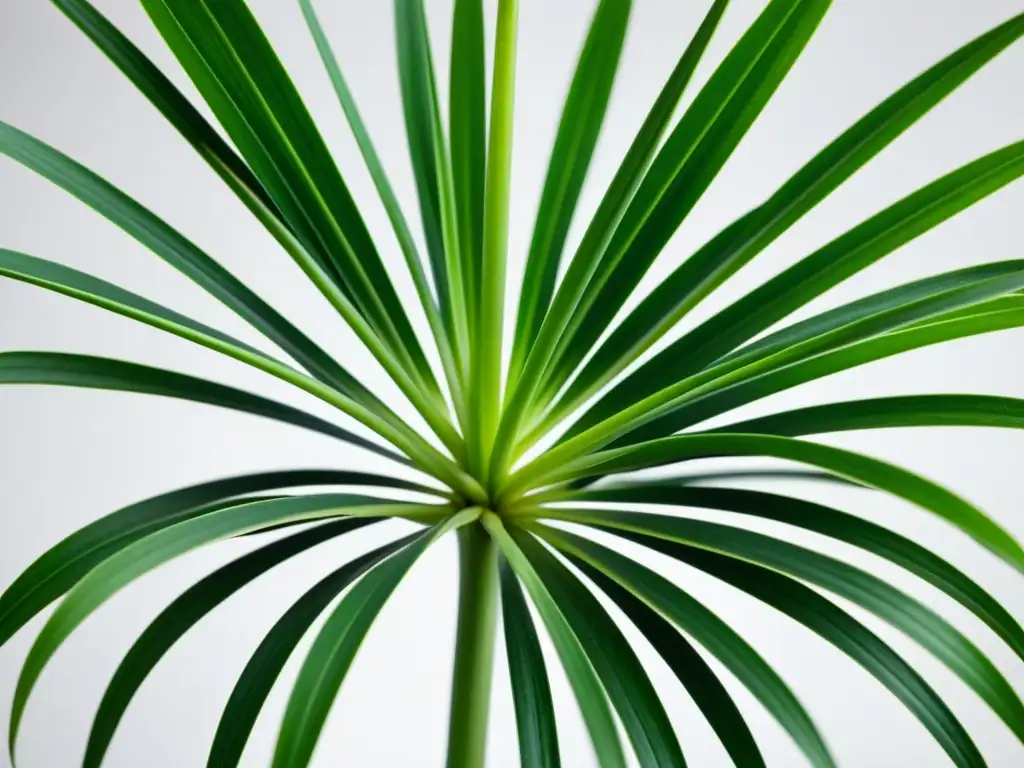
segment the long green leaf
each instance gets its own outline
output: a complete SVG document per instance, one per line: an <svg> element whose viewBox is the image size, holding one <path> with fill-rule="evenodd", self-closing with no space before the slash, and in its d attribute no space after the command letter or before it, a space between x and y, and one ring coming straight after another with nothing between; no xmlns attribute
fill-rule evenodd
<svg viewBox="0 0 1024 768"><path fill-rule="evenodd" d="M597 673L628 734L639 763L645 766L685 766L683 755L663 706L646 673L627 640L601 605L585 586L535 539L523 531L512 528L511 534L540 577L576 635Z"/></svg>
<svg viewBox="0 0 1024 768"><path fill-rule="evenodd" d="M189 73L192 51L184 51L180 36L184 35L218 81L239 114L251 128L264 151L270 154L290 193L298 198L300 212L313 226L323 257L346 287L356 305L397 353L408 355L426 384L434 383L425 359L376 249L355 204L316 127L279 59L243 0L201 0L144 0L143 5ZM234 121L222 119L222 98L210 98L204 77L195 83L231 135ZM257 163L249 161L285 214L289 213L279 196L280 184L271 184ZM245 156L251 143L245 135L238 148Z"/></svg>
<svg viewBox="0 0 1024 768"><path fill-rule="evenodd" d="M486 130L486 61L483 1L479 0L455 0L453 12L449 100L449 151L458 228L459 252L462 259L462 277L466 293L465 301L470 337L479 312L478 300L481 288L487 141Z"/></svg>
<svg viewBox="0 0 1024 768"><path fill-rule="evenodd" d="M676 557L679 544L710 550L780 572L826 589L872 612L928 650L980 696L1019 738L1024 742L1024 706L1006 679L979 649L950 624L930 609L877 577L835 559L765 535L725 525L662 515L622 512L567 511L564 515L561 510L554 514L557 518L597 525ZM558 531L554 536L564 538L567 534Z"/></svg>
<svg viewBox="0 0 1024 768"><path fill-rule="evenodd" d="M301 365L323 381L341 387L350 378L330 356L217 262L151 212L91 171L53 148L6 123L0 122L0 151L70 193L108 219L232 310L290 355Z"/></svg>
<svg viewBox="0 0 1024 768"><path fill-rule="evenodd" d="M766 764L746 721L727 690L712 669L695 648L662 616L626 589L584 561L577 560L576 564L589 578L617 604L651 644L674 673L710 724L737 768L766 768Z"/></svg>
<svg viewBox="0 0 1024 768"><path fill-rule="evenodd" d="M447 446L456 453L461 442L445 415L440 392L360 215L314 124L272 48L243 2L235 0L214 3L179 0L142 0L145 10L297 234L289 253L347 322Z"/></svg>
<svg viewBox="0 0 1024 768"><path fill-rule="evenodd" d="M558 369L565 373L575 368L615 315L607 309L620 307L722 168L802 52L831 4L826 0L772 0L752 24L712 75L665 143L617 229L598 270L576 308L575 317L560 342L558 357L565 356L567 367ZM565 379L555 380L553 385L560 386Z"/></svg>
<svg viewBox="0 0 1024 768"><path fill-rule="evenodd" d="M430 42L422 0L394 0L399 69L407 135L420 204L421 219L442 313L458 360L464 361L469 349L469 320L466 303L467 289L460 250L461 246L451 165L443 133Z"/></svg>
<svg viewBox="0 0 1024 768"><path fill-rule="evenodd" d="M545 663L535 626L516 574L504 557L499 563L505 641L515 709L521 765L525 768L561 768L558 740L557 725Z"/></svg>
<svg viewBox="0 0 1024 768"><path fill-rule="evenodd" d="M956 287L937 290L852 321L768 354L757 351L710 368L664 389L595 425L596 410L588 414L570 430L572 442L594 446L626 435L643 426L645 431L630 437L630 442L662 435L662 424L653 424L659 417L672 412L693 399L736 383L755 378L764 373L924 321L937 319L946 313L975 305L1018 290L1024 285L1024 260L962 271ZM1002 272L1001 276L990 276L994 266Z"/></svg>
<svg viewBox="0 0 1024 768"><path fill-rule="evenodd" d="M93 722L83 762L83 768L99 768L120 722L132 699L149 674L174 644L205 616L245 586L284 561L323 542L373 522L368 519L343 519L314 527L264 546L224 566L195 584L160 613L135 642L118 667L104 694Z"/></svg>
<svg viewBox="0 0 1024 768"><path fill-rule="evenodd" d="M317 432L345 441L404 464L409 463L406 458L331 423L287 405L218 383L171 371L118 360L90 356L47 352L2 352L0 356L0 384L25 384L66 386L125 391L170 397L208 404L265 417Z"/></svg>
<svg viewBox="0 0 1024 768"><path fill-rule="evenodd" d="M514 391L522 368L539 332L552 297L562 252L603 123L615 78L632 5L631 0L601 0L595 12L563 108L539 204L520 294L517 321L508 378L508 388Z"/></svg>
<svg viewBox="0 0 1024 768"><path fill-rule="evenodd" d="M932 322L925 322L875 338L855 343L702 395L629 435L627 440L643 436L649 429L651 433L672 433L767 396L814 380L912 350L961 338L1024 326L1024 301L1019 297L1008 297L1009 302L994 301L948 313Z"/></svg>
<svg viewBox="0 0 1024 768"><path fill-rule="evenodd" d="M666 348L624 379L589 410L582 423L592 424L656 393L667 395L673 386L831 288L884 257L897 248L1020 177L1024 172L1024 140L997 150L937 180L872 217L747 294ZM741 356L730 362L730 367L738 367L747 357Z"/></svg>
<svg viewBox="0 0 1024 768"><path fill-rule="evenodd" d="M970 610L1010 646L1019 657L1024 659L1024 631L1010 613L979 585L956 568L923 546L882 526L824 505L796 498L752 490L709 487L683 487L655 482L571 492L565 495L565 500L620 502L681 506L728 511L791 525L842 541L870 552L908 570Z"/></svg>
<svg viewBox="0 0 1024 768"><path fill-rule="evenodd" d="M550 593L546 584L497 516L487 511L482 517L482 522L500 549L503 555L528 592L550 635L571 685L592 742L600 768L625 768L626 763L615 720L609 705L608 698L592 663L562 611Z"/></svg>
<svg viewBox="0 0 1024 768"><path fill-rule="evenodd" d="M1024 399L984 395L944 394L891 397L833 403L773 414L728 425L715 431L738 433L760 433L793 436L829 433L850 430L921 426L973 426L1024 429Z"/></svg>
<svg viewBox="0 0 1024 768"><path fill-rule="evenodd" d="M331 470L284 470L231 477L178 489L131 504L90 523L53 546L26 568L0 596L0 647L49 604L75 585L94 568L117 552L161 528L212 511L217 505L247 503L243 496L267 491L321 485L355 485L378 486L433 493L428 487L396 478L368 473Z"/></svg>
<svg viewBox="0 0 1024 768"><path fill-rule="evenodd" d="M414 534L371 551L347 563L326 576L301 596L273 626L251 657L235 685L222 713L207 762L207 768L235 768L241 759L246 743L264 704L288 659L309 628L337 596L356 579L387 557L407 546L416 538Z"/></svg>
<svg viewBox="0 0 1024 768"><path fill-rule="evenodd" d="M61 264L7 249L0 249L0 275L19 280L66 295L161 329L222 353L279 377L284 369L282 364L253 347L226 334L104 280ZM399 420L383 403L339 365L329 383L342 393L395 423Z"/></svg>
<svg viewBox="0 0 1024 768"><path fill-rule="evenodd" d="M662 541L654 537L629 534L629 538L657 549L745 591L790 616L838 647L883 684L925 725L959 768L980 768L986 764L964 728L938 695L903 659L874 634L833 603L797 581L771 570L693 547ZM547 529L544 534L548 540L577 545L580 538L564 532ZM910 601L896 599L897 606L889 614L895 614ZM920 636L932 627L921 627Z"/></svg>
<svg viewBox="0 0 1024 768"><path fill-rule="evenodd" d="M522 373L509 397L499 429L492 463L498 476L505 472L521 424L529 414L531 401L558 341L569 324L579 313L574 314L577 301L597 269L654 157L676 107L726 8L729 0L716 0L667 80L614 176L571 261L550 309L544 320L534 348L527 360Z"/></svg>
<svg viewBox="0 0 1024 768"><path fill-rule="evenodd" d="M704 605L657 573L625 556L592 541L575 537L570 540L560 535L553 543L576 563L589 565L613 580L655 610L665 615L721 661L758 700L789 734L816 768L834 768L835 764L815 725L798 700L770 665L740 636Z"/></svg>
<svg viewBox="0 0 1024 768"><path fill-rule="evenodd" d="M275 206L259 181L244 162L163 73L125 36L87 0L51 0L111 61L163 115L200 155L245 202L257 201L262 209L269 210Z"/></svg>
<svg viewBox="0 0 1024 768"><path fill-rule="evenodd" d="M321 494L256 502L228 507L182 521L157 531L122 549L97 566L72 588L44 626L28 654L17 683L11 715L9 744L12 755L25 706L39 676L54 653L80 624L107 600L130 583L153 569L191 550L224 538L282 523L301 520L313 521L358 512L360 516L379 517L400 514L407 509L411 511L417 505L390 503L372 497L348 494Z"/></svg>
<svg viewBox="0 0 1024 768"><path fill-rule="evenodd" d="M567 476L588 474L621 472L709 456L758 456L778 458L818 467L890 493L931 512L955 526L1020 570L1024 570L1024 550L1010 534L967 501L939 485L901 468L864 455L829 446L778 436L715 433L677 436L595 454L566 469Z"/></svg>
<svg viewBox="0 0 1024 768"><path fill-rule="evenodd" d="M358 582L333 611L315 640L300 670L287 705L278 738L273 761L274 768L298 768L309 764L325 721L338 691L367 631L388 598L419 557L431 543L445 534L477 519L480 513L479 508L470 508L454 514L445 521L419 535L411 544L375 568Z"/></svg>
<svg viewBox="0 0 1024 768"><path fill-rule="evenodd" d="M581 403L625 368L699 302L766 247L970 77L1024 34L1024 13L996 27L951 54L890 96L815 156L764 203L716 236L672 273L622 321L574 380L569 400ZM586 338L596 340L597 336L591 331Z"/></svg>
<svg viewBox="0 0 1024 768"><path fill-rule="evenodd" d="M462 383L458 374L447 334L426 272L405 216L360 114L355 101L328 40L321 26L311 0L300 0L300 6L349 124L394 231L437 345L457 408L463 405Z"/></svg>

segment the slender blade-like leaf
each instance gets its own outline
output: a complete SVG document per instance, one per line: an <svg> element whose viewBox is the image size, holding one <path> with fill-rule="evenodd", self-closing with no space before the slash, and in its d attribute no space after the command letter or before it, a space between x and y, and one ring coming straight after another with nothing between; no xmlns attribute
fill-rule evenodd
<svg viewBox="0 0 1024 768"><path fill-rule="evenodd" d="M308 765L327 716L347 672L370 626L388 598L426 548L445 533L477 520L480 509L466 509L421 534L405 548L374 568L356 584L333 611L315 640L300 670L287 705L278 738L273 761L274 768L297 768Z"/></svg>
<svg viewBox="0 0 1024 768"><path fill-rule="evenodd" d="M661 515L605 511L598 513L557 513L559 518L596 525L675 557L681 544L706 549L763 566L824 588L872 612L929 650L984 700L1019 738L1024 742L1024 706L1006 679L973 643L937 614L881 579L830 557L757 533L724 525ZM578 543L578 537L545 529L543 535L549 541ZM919 691L912 697L919 700L923 694ZM916 713L921 711L904 699ZM962 745L953 752L963 754Z"/></svg>
<svg viewBox="0 0 1024 768"><path fill-rule="evenodd" d="M601 0L595 12L564 105L539 204L520 294L517 321L508 379L509 390L515 389L519 375L539 331L552 297L562 252L603 123L613 86L632 5L631 0Z"/></svg>
<svg viewBox="0 0 1024 768"><path fill-rule="evenodd" d="M747 642L711 611L687 593L657 573L621 554L587 539L559 537L556 545L576 563L589 565L613 580L655 610L665 615L721 661L758 700L789 734L815 767L834 768L835 764L828 749L813 722L795 696L773 669Z"/></svg>
<svg viewBox="0 0 1024 768"><path fill-rule="evenodd" d="M744 296L654 356L607 393L588 412L580 424L591 424L651 395L665 391L834 286L881 259L904 244L1020 177L1024 172L1024 140L995 151L943 177L880 212ZM741 355L729 364L737 367L748 358Z"/></svg>
<svg viewBox="0 0 1024 768"><path fill-rule="evenodd" d="M743 489L665 485L655 481L650 483L624 485L610 488L598 488L567 493L564 500L596 501L668 505L721 510L784 523L830 537L873 553L908 570L970 610L1011 647L1018 656L1024 659L1024 631L1010 613L979 585L953 566L923 546L882 526L821 504L781 495Z"/></svg>
<svg viewBox="0 0 1024 768"><path fill-rule="evenodd" d="M529 534L512 527L511 534L532 565L566 618L592 663L628 734L640 764L646 766L685 766L683 755L663 706L647 675L627 640L598 601L580 581Z"/></svg>
<svg viewBox="0 0 1024 768"><path fill-rule="evenodd" d="M264 546L224 566L195 584L160 613L135 642L118 667L104 694L93 722L83 762L83 768L99 768L120 722L132 699L149 674L177 641L205 616L242 588L286 560L328 540L373 522L368 519L343 519L314 527Z"/></svg>
<svg viewBox="0 0 1024 768"><path fill-rule="evenodd" d="M603 591L617 604L651 644L674 673L706 718L737 768L767 768L764 759L742 714L716 674L699 653L666 619L622 586L582 560L577 560L576 565Z"/></svg>
<svg viewBox="0 0 1024 768"><path fill-rule="evenodd" d="M49 604L75 585L95 567L119 551L159 529L214 510L218 505L247 503L243 496L268 491L322 485L359 485L387 487L433 493L428 487L396 478L368 473L311 469L307 470L285 470L236 476L182 488L137 502L111 513L80 529L49 549L22 572L0 597L0 646Z"/></svg>
<svg viewBox="0 0 1024 768"><path fill-rule="evenodd" d="M236 683L222 713L207 762L207 768L235 768L239 763L247 741L263 706L282 670L295 648L314 622L341 592L364 573L389 556L409 545L415 539L412 535L373 550L343 565L318 582L300 597L274 625L254 652Z"/></svg>
<svg viewBox="0 0 1024 768"><path fill-rule="evenodd" d="M667 278L623 320L573 381L571 400L579 403L624 369L702 299L766 247L970 77L1024 34L1024 13L996 27L950 55L894 93L814 157L763 204L728 227L689 258ZM597 339L592 331L586 338Z"/></svg>
<svg viewBox="0 0 1024 768"><path fill-rule="evenodd" d="M818 467L890 493L931 512L955 526L1020 570L1024 570L1024 550L1016 540L1000 526L971 504L943 487L897 466L860 454L829 446L779 436L714 433L677 436L598 453L581 460L576 466L566 467L565 474L570 476L616 473L709 456L758 456L778 458Z"/></svg>
<svg viewBox="0 0 1024 768"><path fill-rule="evenodd" d="M500 518L487 511L480 519L529 594L550 635L571 685L592 742L600 768L625 768L626 762L614 717L610 708L607 695L584 648L542 579L515 540L505 528Z"/></svg>
<svg viewBox="0 0 1024 768"><path fill-rule="evenodd" d="M535 626L516 574L503 557L499 563L505 641L515 709L521 764L527 768L560 768L561 764L558 741L557 727L546 666Z"/></svg>

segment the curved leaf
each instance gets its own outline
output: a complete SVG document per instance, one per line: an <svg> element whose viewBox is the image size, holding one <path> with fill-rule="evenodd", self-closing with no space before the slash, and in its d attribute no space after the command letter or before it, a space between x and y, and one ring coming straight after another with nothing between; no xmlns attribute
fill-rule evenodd
<svg viewBox="0 0 1024 768"><path fill-rule="evenodd" d="M237 591L284 561L318 544L373 522L368 519L344 519L320 525L274 542L229 563L195 584L160 613L135 642L118 667L104 694L93 722L83 762L83 768L99 768L123 715L135 694L153 669L170 649L192 627Z"/></svg>
<svg viewBox="0 0 1024 768"><path fill-rule="evenodd" d="M642 766L686 766L682 753L665 710L653 686L627 640L601 605L585 586L530 535L513 527L510 533L529 560L573 630L594 667L631 740L637 758Z"/></svg>
<svg viewBox="0 0 1024 768"><path fill-rule="evenodd" d="M461 384L445 329L425 270L407 222L394 191L381 162L328 40L320 24L311 0L300 0L300 6L349 124L394 231L436 342L456 404L462 403Z"/></svg>
<svg viewBox="0 0 1024 768"><path fill-rule="evenodd" d="M7 249L0 249L0 275L19 280L83 301L182 337L251 365L280 378L285 366L259 350L226 334L104 280L61 264ZM361 403L372 411L396 421L398 417L353 377L339 367L330 384L343 394Z"/></svg>
<svg viewBox="0 0 1024 768"><path fill-rule="evenodd" d="M207 768L235 768L240 760L249 736L265 701L291 654L310 627L337 596L360 576L386 558L413 542L415 534L370 551L345 564L324 578L302 595L274 625L253 654L235 685L222 713L207 762Z"/></svg>
<svg viewBox="0 0 1024 768"><path fill-rule="evenodd" d="M777 413L732 424L715 430L736 433L760 433L791 436L821 434L851 430L922 426L967 426L1024 429L1024 400L1016 398L963 394L935 394L888 397L826 404Z"/></svg>
<svg viewBox="0 0 1024 768"><path fill-rule="evenodd" d="M814 723L794 695L770 665L740 636L705 606L662 576L625 556L592 541L575 537L569 540L559 531L557 540L552 537L551 542L575 563L586 564L610 578L655 610L665 615L721 661L758 700L789 734L814 766L834 768L834 762ZM551 529L544 528L543 533L548 538Z"/></svg>
<svg viewBox="0 0 1024 768"><path fill-rule="evenodd" d="M998 300L944 315L880 337L864 340L760 375L693 399L674 411L627 436L627 440L642 435L648 430L660 432L674 432L694 425L743 405L801 384L908 351L961 338L1024 326L1024 302L1018 297L1009 297L1016 306L1006 309L998 309L1005 304Z"/></svg>
<svg viewBox="0 0 1024 768"><path fill-rule="evenodd" d="M589 445L604 444L642 428L639 440L659 435L664 426L659 417L669 414L693 399L767 372L924 321L940 319L946 313L978 304L1017 290L1024 284L1024 260L962 271L957 287L936 290L881 311L857 319L769 354L754 352L712 367L668 387L596 424L592 420L600 417L598 408L590 412L568 432L572 443ZM1002 274L990 276L997 268ZM636 434L628 442L636 442Z"/></svg>
<svg viewBox="0 0 1024 768"><path fill-rule="evenodd" d="M824 505L800 499L757 491L730 488L670 486L652 483L573 492L567 499L585 501L602 501L682 506L727 511L788 524L842 541L870 552L904 568L946 594L972 612L1009 645L1020 658L1024 659L1024 631L1010 613L980 586L956 568L923 546L882 526Z"/></svg>
<svg viewBox="0 0 1024 768"><path fill-rule="evenodd" d="M514 539L505 528L500 518L489 512L484 512L481 521L528 592L550 635L568 678L591 739L600 768L625 768L626 762L614 717L608 703L608 698L590 659L559 606L550 593L545 583Z"/></svg>
<svg viewBox="0 0 1024 768"><path fill-rule="evenodd" d="M543 325L536 346L540 347L527 361L522 379L509 395L496 441L493 463L497 471L504 472L522 422L530 411L530 401L548 365L550 356L568 324L576 317L575 308L582 292L598 267L616 230L658 150L663 135L668 128L676 107L728 4L728 0L716 0L674 68L650 110L604 195L571 261Z"/></svg>
<svg viewBox="0 0 1024 768"><path fill-rule="evenodd" d="M873 264L897 248L1020 177L1024 172L1024 140L997 150L941 178L873 216L755 289L664 349L625 378L586 413L579 426L590 425L652 395L664 396L680 382L842 281ZM729 371L752 359L742 355L729 363ZM842 327L850 328L870 323L870 315ZM816 339L825 340L831 334L820 334ZM787 351L798 349L800 345L787 347ZM889 313L881 312L873 317L883 317Z"/></svg>
<svg viewBox="0 0 1024 768"><path fill-rule="evenodd" d="M666 141L622 219L594 277L580 301L568 333L562 337L558 355L567 357L561 371L570 374L615 316L607 309L621 306L724 165L799 57L830 6L829 0L772 0L739 40L701 90ZM564 384L564 377L553 383Z"/></svg>
<svg viewBox="0 0 1024 768"><path fill-rule="evenodd" d="M499 565L505 642L516 716L520 761L524 768L561 768L558 740L557 725L545 663L535 626L515 571L502 557Z"/></svg>
<svg viewBox="0 0 1024 768"><path fill-rule="evenodd" d="M429 545L446 533L479 518L480 510L471 508L457 513L419 535L406 547L376 567L360 580L332 612L316 638L300 670L288 702L278 738L273 761L274 768L295 768L308 765L323 726L337 693L367 631L388 598L408 571Z"/></svg>
<svg viewBox="0 0 1024 768"><path fill-rule="evenodd" d="M143 0L145 9L216 115L296 231L305 234L305 243L316 244L322 262L344 287L362 314L396 353L406 356L424 384L439 394L424 356L359 212L321 136L286 71L243 0L200 1L184 0ZM204 72L196 72L195 54L202 56ZM240 119L248 125L248 131L237 130ZM220 88L208 81L211 74Z"/></svg>
<svg viewBox="0 0 1024 768"><path fill-rule="evenodd" d="M514 390L522 368L540 330L553 294L562 252L603 123L613 86L632 6L631 0L602 0L594 13L564 104L539 203L520 293L516 328L508 377L508 390Z"/></svg>
<svg viewBox="0 0 1024 768"><path fill-rule="evenodd" d="M582 402L617 375L704 298L759 253L977 71L1024 34L1024 13L998 26L954 52L887 98L808 162L762 205L739 219L697 251L660 284L620 323L575 379L566 398L566 404ZM583 352L598 337L590 330L580 342ZM571 358L576 363L580 358L579 353Z"/></svg>
<svg viewBox="0 0 1024 768"><path fill-rule="evenodd" d="M328 470L284 470L231 477L178 489L137 502L107 515L80 529L49 549L22 572L0 597L0 646L44 608L75 585L94 568L117 552L156 531L181 521L213 511L223 505L248 503L246 495L273 490L321 485L372 485L432 493L437 492L416 483L369 473Z"/></svg>
<svg viewBox="0 0 1024 768"><path fill-rule="evenodd" d="M927 510L946 520L1020 570L1024 570L1024 551L1011 535L971 504L943 487L901 468L864 455L829 446L776 436L714 433L676 436L595 454L565 468L566 477L600 473L616 473L708 456L758 456L778 458L818 467L890 493Z"/></svg>
<svg viewBox="0 0 1024 768"><path fill-rule="evenodd" d="M151 212L91 171L48 145L5 123L0 122L0 151L60 187L98 212L232 310L291 356L301 365L324 382L341 389L352 381L352 377L324 351L217 262Z"/></svg>
<svg viewBox="0 0 1024 768"><path fill-rule="evenodd" d="M334 437L404 464L410 463L406 458L329 422L287 405L225 385L176 372L108 358L49 352L2 352L0 356L0 384L25 384L66 386L125 391L170 397L208 404L265 417Z"/></svg>
<svg viewBox="0 0 1024 768"><path fill-rule="evenodd" d="M681 544L709 550L765 567L824 588L873 613L927 649L979 695L1020 739L1024 742L1024 706L1006 679L972 642L932 610L878 578L850 565L793 544L739 528L663 515L622 512L558 512L552 517L595 525L675 557ZM578 537L545 529L542 534L549 541L576 541ZM911 699L928 698L919 690ZM921 710L910 701L904 700L918 714ZM965 748L961 745L953 751L962 754ZM770 572L763 577L769 583Z"/></svg>
<svg viewBox="0 0 1024 768"><path fill-rule="evenodd" d="M575 560L576 565L603 591L617 604L651 644L674 673L706 718L737 768L766 768L766 764L748 725L728 692L714 672L696 649L664 618L640 599L598 570L582 560Z"/></svg>
<svg viewBox="0 0 1024 768"><path fill-rule="evenodd" d="M383 502L377 498L348 494L321 494L257 502L228 507L188 519L157 531L122 549L98 565L73 587L41 630L24 663L16 687L11 716L9 743L12 754L24 709L36 681L51 657L76 628L94 611L118 591L149 571L191 550L220 539L286 522L302 520L311 521L357 512L360 516L379 517L400 514L406 509L412 510L416 505Z"/></svg>

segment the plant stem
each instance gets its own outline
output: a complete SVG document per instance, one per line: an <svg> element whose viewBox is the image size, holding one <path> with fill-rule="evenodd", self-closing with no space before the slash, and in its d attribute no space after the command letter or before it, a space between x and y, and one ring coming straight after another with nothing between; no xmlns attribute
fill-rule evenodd
<svg viewBox="0 0 1024 768"><path fill-rule="evenodd" d="M447 764L448 768L483 768L484 762L492 674L498 595L497 551L493 542L483 527L478 523L459 529L460 564L460 593Z"/></svg>

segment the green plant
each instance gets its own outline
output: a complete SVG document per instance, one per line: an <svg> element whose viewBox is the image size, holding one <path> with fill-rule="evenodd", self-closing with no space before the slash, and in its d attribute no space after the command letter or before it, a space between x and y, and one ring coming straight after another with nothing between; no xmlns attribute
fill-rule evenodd
<svg viewBox="0 0 1024 768"><path fill-rule="evenodd" d="M531 603L554 642L603 768L626 765L616 717L643 766L684 766L677 738L642 665L587 583L612 599L660 653L741 767L765 764L738 709L690 639L718 658L774 716L816 767L834 763L810 716L778 675L740 636L684 590L639 563L551 521L598 529L667 554L777 608L841 649L899 698L924 724L958 767L985 765L969 734L928 684L889 646L811 584L872 612L926 648L984 700L1017 737L1024 741L1024 707L1009 683L975 646L935 612L868 572L774 536L679 516L621 511L622 502L693 507L737 513L813 531L887 558L960 602L1024 659L1024 632L1008 612L969 577L913 541L836 509L776 494L730 487L728 473L669 475L657 480L598 482L607 476L712 456L773 457L808 466L787 475L859 484L910 501L950 523L1020 570L1024 549L981 511L939 485L877 459L799 439L807 435L895 426L961 425L1024 428L1024 400L977 395L899 396L803 408L702 431L703 422L775 392L925 345L1024 325L1024 260L988 263L894 287L763 335L809 301L1024 173L1024 141L1009 145L940 178L853 228L634 366L688 312L969 77L1024 33L1022 14L964 46L900 89L811 159L775 193L692 254L613 329L612 317L714 178L795 62L829 6L828 0L771 0L673 126L675 109L728 3L715 0L657 98L558 282L558 266L608 102L630 11L630 0L600 0L564 108L531 243L507 374L503 378L502 336L517 18L517 0L499 0L488 126L482 0L455 0L447 137L438 98L422 0L395 0L402 96L428 259L422 258L309 0L299 2L394 229L443 365L433 370L356 206L299 96L243 0L142 0L143 6L237 149L231 148L143 54L85 0L51 0L104 52L228 184L367 346L433 432L421 435L292 324L178 232L85 167L9 125L0 124L0 151L83 200L238 313L292 359L284 363L199 322L90 275L22 253L0 250L0 274L77 298L219 351L328 402L384 439L386 447L293 407L187 375L115 360L40 352L0 353L0 383L66 385L165 395L240 410L330 435L424 472L424 483L356 471L289 470L229 478L173 491L124 508L74 533L34 562L0 597L0 645L62 595L28 655L14 693L10 750L33 685L56 650L89 614L133 579L187 551L225 538L272 531L282 534L199 581L160 614L131 649L102 698L83 764L98 767L134 692L176 640L232 594L285 559L388 516L411 520L423 529L345 564L315 584L276 624L248 664L225 709L207 764L235 766L261 706L292 650L319 615L328 616L299 672L280 730L273 766L305 766L362 638L387 598L432 541L458 531L461 578L448 763L454 768L482 765L497 617L501 610L524 766L558 766L557 730ZM373 487L374 495L327 491L336 486ZM392 491L424 493L420 504Z"/></svg>

